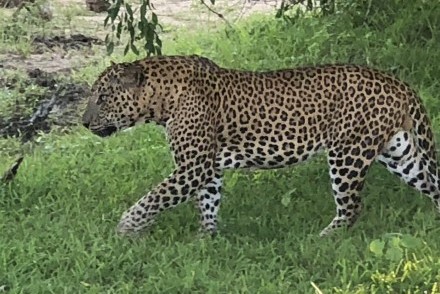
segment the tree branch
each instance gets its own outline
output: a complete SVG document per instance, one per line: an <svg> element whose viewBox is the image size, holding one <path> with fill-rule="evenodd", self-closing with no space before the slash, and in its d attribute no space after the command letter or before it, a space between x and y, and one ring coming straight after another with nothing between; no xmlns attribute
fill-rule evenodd
<svg viewBox="0 0 440 294"><path fill-rule="evenodd" d="M204 0L200 0L201 2L208 10L216 15L225 22L228 26L232 28L232 26L228 20L220 13L219 13L214 10L208 5L206 4Z"/></svg>

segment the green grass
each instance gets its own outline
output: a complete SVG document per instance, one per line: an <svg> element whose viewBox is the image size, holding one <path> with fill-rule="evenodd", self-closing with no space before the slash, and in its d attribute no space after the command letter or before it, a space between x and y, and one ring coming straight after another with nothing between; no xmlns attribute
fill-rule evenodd
<svg viewBox="0 0 440 294"><path fill-rule="evenodd" d="M189 203L163 215L151 234L135 239L118 238L113 231L121 213L147 190L172 171L172 163L163 135L157 127L147 126L106 139L98 139L82 129L69 136L48 135L41 139L42 148L38 148L24 162L19 174L13 183L2 187L0 215L0 282L11 287L11 293L291 293L314 293L311 281L326 293L384 293L388 288L398 293L410 289L431 290L439 280L440 263L436 257L439 249L437 215L429 201L403 185L379 166L375 167L370 175L364 192L366 207L365 212L353 230L322 239L316 235L333 218L334 208L323 156L293 169L276 172L228 173L221 212L220 235L214 239L197 237L197 215ZM385 255L370 250L370 242L389 241L397 237L397 245L385 244Z"/></svg>
<svg viewBox="0 0 440 294"><path fill-rule="evenodd" d="M316 287L324 293L440 293L440 240L439 215L427 199L406 186L380 166L374 166L369 174L363 194L365 206L364 213L352 230L339 232L327 238L319 238L318 234L333 218L335 210L324 156L319 156L305 164L294 168L267 172L230 172L226 174L223 202L220 212L219 236L214 239L197 236L198 217L190 202L162 215L151 233L135 239L119 238L114 231L122 212L171 172L173 165L163 133L159 127L148 124L106 139L101 139L80 128L73 129L69 135L50 134L41 136L34 145L20 147L16 140L0 140L1 155L0 170L4 170L14 160L14 149L22 149L27 155L16 178L12 183L0 186L0 287L5 284L11 293L317 293ZM227 67L260 70L332 62L351 62L370 65L394 72L418 90L427 106L436 131L440 131L440 65L439 36L435 34L421 45L410 32L408 22L416 22L402 8L400 17L382 31L373 27L357 26L351 29L346 15L329 16L325 18L304 17L293 24L259 16L242 23L234 30L198 33L178 33L164 42L166 54L202 54ZM73 73L75 79L91 82L106 65L109 57ZM426 20L436 33L435 9L420 12L417 19ZM113 60L133 60L134 56L113 56Z"/></svg>
<svg viewBox="0 0 440 294"><path fill-rule="evenodd" d="M80 32L86 35L91 35L94 33L105 31L103 27L94 23L87 23L81 17L95 15L89 11L82 5L69 3L68 5L60 3L50 3L50 7L57 13L51 21L44 21L40 16L38 7L44 6L45 0L38 0L33 4L28 4L20 12L17 16L13 16L14 9L10 9L0 8L0 54L19 54L25 56L32 54L35 48L32 47L32 42L35 37L50 37L56 35L65 35L74 34Z"/></svg>

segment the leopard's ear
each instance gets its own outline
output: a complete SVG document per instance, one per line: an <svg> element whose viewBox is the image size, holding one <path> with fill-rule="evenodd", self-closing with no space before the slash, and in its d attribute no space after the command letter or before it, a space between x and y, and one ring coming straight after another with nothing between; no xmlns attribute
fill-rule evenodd
<svg viewBox="0 0 440 294"><path fill-rule="evenodd" d="M143 66L141 64L137 63L129 63L131 64L126 64L121 74L120 79L123 85L127 87L128 88L141 86L144 82L146 78L145 74L145 70Z"/></svg>

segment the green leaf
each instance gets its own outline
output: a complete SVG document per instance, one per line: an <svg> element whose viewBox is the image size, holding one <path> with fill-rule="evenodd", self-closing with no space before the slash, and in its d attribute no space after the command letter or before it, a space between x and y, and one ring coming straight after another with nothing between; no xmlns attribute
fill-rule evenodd
<svg viewBox="0 0 440 294"><path fill-rule="evenodd" d="M400 236L395 236L391 238L390 242L390 246L393 247L400 247L401 241L401 240Z"/></svg>
<svg viewBox="0 0 440 294"><path fill-rule="evenodd" d="M104 21L104 27L106 27L108 23L108 22L110 19L110 15L107 15Z"/></svg>
<svg viewBox="0 0 440 294"><path fill-rule="evenodd" d="M292 196L296 190L295 188L294 188L290 190L283 195L281 201L282 205L286 207L290 204L292 197Z"/></svg>
<svg viewBox="0 0 440 294"><path fill-rule="evenodd" d="M119 40L120 39L122 28L122 22L119 22L116 29L116 36Z"/></svg>
<svg viewBox="0 0 440 294"><path fill-rule="evenodd" d="M114 43L115 42L111 41L107 43L106 46L107 54L110 55L113 53L114 49Z"/></svg>
<svg viewBox="0 0 440 294"><path fill-rule="evenodd" d="M112 21L113 22L116 18L119 13L120 8L121 4L120 1L117 1L114 7L111 8L107 11L109 11L109 15Z"/></svg>
<svg viewBox="0 0 440 294"><path fill-rule="evenodd" d="M149 42L153 43L154 41L155 34L154 29L151 25L150 23L147 27L146 34L146 41Z"/></svg>
<svg viewBox="0 0 440 294"><path fill-rule="evenodd" d="M392 246L393 247L389 247L386 251L385 257L390 260L394 261L398 261L402 259L403 255L403 252L401 248Z"/></svg>
<svg viewBox="0 0 440 294"><path fill-rule="evenodd" d="M151 21L148 20L148 9L151 9L152 5L149 0L141 0L140 12L135 11L131 5L123 0L109 0L115 4L108 10L108 14L104 22L107 25L111 24L112 36L119 40L127 33L129 37L124 50L124 56L131 50L138 55L140 50L134 45L134 41L140 41L144 44L143 46L149 55L154 54L161 54L162 41L160 39L157 33L161 26L159 22L157 13L152 12L151 17ZM108 47L109 52L113 52L114 43ZM121 7L125 8L123 12L120 11ZM114 21L118 18L119 22ZM136 12L136 21L134 21ZM138 18L140 13L140 20Z"/></svg>
<svg viewBox="0 0 440 294"><path fill-rule="evenodd" d="M421 247L422 246L422 242L419 238L409 235L404 235L403 237L402 235L401 243L403 247L407 248L416 249Z"/></svg>
<svg viewBox="0 0 440 294"><path fill-rule="evenodd" d="M284 195L281 200L281 204L285 207L289 206L289 205L291 201L291 197L290 199L289 195Z"/></svg>
<svg viewBox="0 0 440 294"><path fill-rule="evenodd" d="M139 55L139 51L134 44L135 43L131 43L131 48L132 52L136 54L137 55Z"/></svg>
<svg viewBox="0 0 440 294"><path fill-rule="evenodd" d="M146 16L147 6L145 2L143 2L140 8L140 17L141 21L144 19L146 19Z"/></svg>
<svg viewBox="0 0 440 294"><path fill-rule="evenodd" d="M135 37L135 31L133 25L133 23L132 22L128 22L127 25L127 29L130 35L130 41L131 39L130 43L131 41L132 43Z"/></svg>
<svg viewBox="0 0 440 294"><path fill-rule="evenodd" d="M131 20L133 20L133 11L131 7L127 2L125 5L125 7L127 12L130 17Z"/></svg>
<svg viewBox="0 0 440 294"><path fill-rule="evenodd" d="M377 239L371 242L369 246L370 251L375 254L375 255L379 257L383 255L383 251L385 246L385 242L381 240Z"/></svg>
<svg viewBox="0 0 440 294"><path fill-rule="evenodd" d="M155 8L155 6L154 6L152 2L151 4L149 0L146 0L146 2L150 10L154 10Z"/></svg>
<svg viewBox="0 0 440 294"><path fill-rule="evenodd" d="M157 47L158 45L161 49L162 45L162 42L158 35L156 35L156 41Z"/></svg>
<svg viewBox="0 0 440 294"><path fill-rule="evenodd" d="M153 24L157 24L158 22L158 17L157 16L153 11L152 16L152 22Z"/></svg>
<svg viewBox="0 0 440 294"><path fill-rule="evenodd" d="M161 46L157 45L156 47L155 45L156 54L158 55L162 55Z"/></svg>

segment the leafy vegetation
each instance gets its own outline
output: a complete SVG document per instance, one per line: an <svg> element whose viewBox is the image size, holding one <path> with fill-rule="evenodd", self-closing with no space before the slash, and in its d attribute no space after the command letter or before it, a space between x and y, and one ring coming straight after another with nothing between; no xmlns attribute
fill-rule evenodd
<svg viewBox="0 0 440 294"><path fill-rule="evenodd" d="M107 51L110 55L113 51L115 46L115 39L119 41L123 37L123 33L128 33L129 39L124 50L124 55L126 55L130 50L139 56L139 50L135 44L136 41L144 41L143 49L147 52L147 55L154 54L161 54L162 41L159 36L158 32L161 27L158 22L158 16L152 9L153 6L149 0L141 0L141 4L139 8L139 19L135 18L136 16L131 5L123 0L114 0L112 5L108 11L108 15L105 20L104 25L111 24L112 33L107 35L105 40L107 47ZM120 8L125 8L122 12Z"/></svg>
<svg viewBox="0 0 440 294"><path fill-rule="evenodd" d="M406 186L380 166L373 167L363 192L365 207L364 213L353 229L322 239L317 236L320 230L330 222L334 212L325 158L321 155L304 165L289 169L267 172L229 172L226 176L220 223L220 235L214 239L197 237L197 214L191 205L184 205L168 213L164 213L151 233L136 239L118 238L113 232L121 213L145 192L171 172L172 162L161 128L147 124L106 139L97 138L78 126L65 136L56 132L40 136L32 148L20 147L28 153L15 180L11 183L0 187L0 287L4 285L14 293L319 293L440 293L440 277L438 213L426 198ZM369 12L368 22L359 21L348 11L321 16L309 14L287 20L270 16L255 16L232 28L201 32L178 32L164 39L163 48L165 54L200 54L211 58L223 66L254 70L266 70L308 64L347 62L370 65L394 73L417 89L426 104L436 130L440 131L440 90L439 11L435 1L420 1L422 9L415 15L410 14L412 4L400 7L390 21L378 10ZM100 61L75 73L75 79L91 82L107 64L100 56ZM18 148L16 140L2 139L0 143L2 149L0 169L4 171L15 155L11 150ZM111 58L117 60L132 60L136 56L119 54Z"/></svg>

